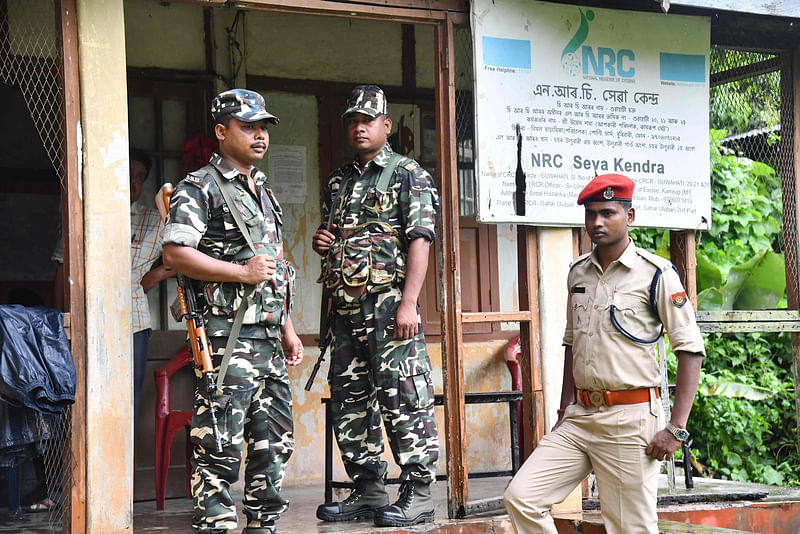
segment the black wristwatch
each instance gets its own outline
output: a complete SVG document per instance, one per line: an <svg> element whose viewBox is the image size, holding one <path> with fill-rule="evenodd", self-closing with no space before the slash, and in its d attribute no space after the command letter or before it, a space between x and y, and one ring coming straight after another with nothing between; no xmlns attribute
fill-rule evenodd
<svg viewBox="0 0 800 534"><path fill-rule="evenodd" d="M677 440L681 442L685 442L689 438L690 434L686 429L680 428L677 427L670 422L667 422L666 426L666 430L670 432Z"/></svg>

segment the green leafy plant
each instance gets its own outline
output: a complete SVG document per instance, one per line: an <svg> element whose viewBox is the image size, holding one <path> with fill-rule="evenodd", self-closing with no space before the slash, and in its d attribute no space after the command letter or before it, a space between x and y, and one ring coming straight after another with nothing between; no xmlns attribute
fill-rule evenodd
<svg viewBox="0 0 800 534"><path fill-rule="evenodd" d="M790 333L749 333L745 334L711 334L706 337L706 352L699 388L688 426L692 434L691 463L705 476L778 485L800 486L800 457L798 453ZM785 278L781 244L781 214L780 179L770 166L741 157L720 144L726 132L711 131L711 140L713 226L711 231L699 236L696 249L697 265L698 309L703 310L753 310L785 307ZM631 233L637 244L669 258L669 231L636 228ZM669 380L675 382L676 358L670 357L668 366Z"/></svg>
<svg viewBox="0 0 800 534"><path fill-rule="evenodd" d="M698 394L691 415L689 426L693 436L692 453L695 466L706 476L776 485L800 486L800 472L797 467L800 463L796 442L796 427L791 365L790 333L752 333L748 334L712 334L705 339L707 351Z"/></svg>
<svg viewBox="0 0 800 534"><path fill-rule="evenodd" d="M763 250L750 260L730 268L727 278L727 283L722 284L721 271L701 254L697 252L698 262L697 272L701 273L700 258L703 258L702 270L710 270L712 274L704 273L703 284L710 285L698 292L698 310L704 311L715 310L755 310L775 308L783 298L786 288L783 256L769 250ZM701 287L698 275L698 290Z"/></svg>

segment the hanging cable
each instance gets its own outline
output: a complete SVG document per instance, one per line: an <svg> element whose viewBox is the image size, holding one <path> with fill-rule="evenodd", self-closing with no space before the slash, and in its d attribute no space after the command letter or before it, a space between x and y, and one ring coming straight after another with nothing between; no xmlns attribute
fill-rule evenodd
<svg viewBox="0 0 800 534"><path fill-rule="evenodd" d="M243 20L245 15L243 11L238 10L230 27L226 28L229 56L229 61L231 77L225 81L229 87L235 86L238 75L244 62L244 47L240 42L237 36L239 29L239 24L241 19L243 25Z"/></svg>

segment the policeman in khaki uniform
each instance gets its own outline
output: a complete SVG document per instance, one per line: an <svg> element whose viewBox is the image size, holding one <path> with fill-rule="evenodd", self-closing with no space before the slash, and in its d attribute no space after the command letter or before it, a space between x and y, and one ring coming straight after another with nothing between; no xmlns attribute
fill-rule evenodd
<svg viewBox="0 0 800 534"><path fill-rule="evenodd" d="M540 443L510 483L503 498L517 534L557 532L549 512L552 505L561 502L593 469L596 476L603 519L608 534L657 534L657 490L660 467L689 436L685 428L697 387L705 347L691 307L677 274L668 261L635 246L627 234L636 214L632 205L633 181L617 173L595 177L581 192L577 203L585 207L585 228L595 246L592 252L578 258L571 266L568 277L569 296L564 340L565 364L558 422ZM675 398L670 421L665 422L659 398L660 375L655 343L663 327L678 361ZM658 271L659 275L651 300L651 286Z"/></svg>
<svg viewBox="0 0 800 534"><path fill-rule="evenodd" d="M163 263L193 279L197 303L201 305L216 374L221 372L224 353L229 357L221 395L214 403L223 450L217 454L206 395L196 390L191 436L195 444L192 484L194 503L193 531L200 533L222 534L237 527L236 509L229 488L239 477L243 442L247 440L247 457L245 465L244 512L248 520L243 534L275 534L274 523L289 503L279 495L288 460L294 446L290 388L286 365L297 365L303 358L303 347L289 316L294 288L294 270L282 253L282 211L262 172L253 165L264 157L269 145L268 123L277 124L278 118L266 111L262 95L239 88L216 95L210 107L220 151L212 156L208 165L186 176L175 188L163 240ZM227 346L236 322L241 325L239 334ZM241 321L236 321L236 312L245 305ZM238 223L233 210L241 215Z"/></svg>
<svg viewBox="0 0 800 534"><path fill-rule="evenodd" d="M312 248L324 258L321 280L332 301L330 323L334 339L329 378L334 431L347 473L357 486L346 500L318 506L317 517L325 521L344 521L372 517L378 526L405 526L434 520L434 507L429 485L434 481L439 445L433 410L434 399L430 363L422 331L417 302L425 274L439 200L432 177L414 161L393 152L386 139L391 130L385 95L377 85L363 85L352 90L343 118L349 143L358 153L357 160L333 172L325 190L321 225L313 239ZM397 502L390 506L384 484L387 465L380 457L384 449L381 431L382 419L395 460L401 468L402 483Z"/></svg>

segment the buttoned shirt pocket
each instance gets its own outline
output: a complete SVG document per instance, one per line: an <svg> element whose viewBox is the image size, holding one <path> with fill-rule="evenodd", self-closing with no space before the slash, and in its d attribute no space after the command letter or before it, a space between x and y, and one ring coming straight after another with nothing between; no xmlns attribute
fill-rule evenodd
<svg viewBox="0 0 800 534"><path fill-rule="evenodd" d="M590 320L590 313L593 301L592 297L586 294L571 294L570 304L572 308L573 330L578 330L587 328Z"/></svg>
<svg viewBox="0 0 800 534"><path fill-rule="evenodd" d="M244 223L250 235L252 241L258 243L265 239L267 232L267 221L262 215L259 207L254 199L245 191L239 190L239 194L231 200L236 204L234 209L238 209Z"/></svg>
<svg viewBox="0 0 800 534"><path fill-rule="evenodd" d="M249 226L257 226L259 223L260 215L260 211L255 202L246 192L241 192L234 200L242 215L243 221Z"/></svg>
<svg viewBox="0 0 800 534"><path fill-rule="evenodd" d="M389 211L394 204L392 191L385 192L373 186L366 191L362 204L362 209L370 214L379 216L383 213Z"/></svg>
<svg viewBox="0 0 800 534"><path fill-rule="evenodd" d="M615 292L604 307L604 313L607 317L602 321L603 329L607 331L617 331L610 318L610 308L613 303L614 307L614 313L616 321L627 331L636 337L649 338L655 336L658 332L657 328L652 333L653 325L658 321L653 321L653 318L649 303L645 298L634 295L626 294Z"/></svg>

